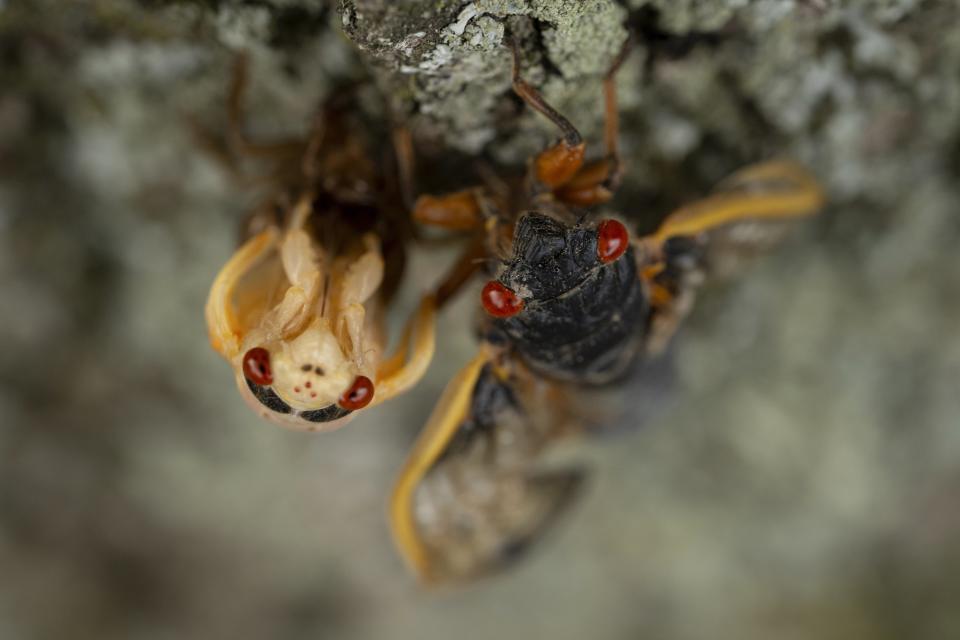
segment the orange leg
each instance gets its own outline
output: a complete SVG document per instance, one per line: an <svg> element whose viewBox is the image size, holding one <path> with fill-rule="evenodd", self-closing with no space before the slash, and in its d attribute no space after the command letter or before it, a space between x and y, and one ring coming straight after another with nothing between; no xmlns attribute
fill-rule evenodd
<svg viewBox="0 0 960 640"><path fill-rule="evenodd" d="M584 162L585 145L579 132L570 121L548 104L537 90L520 77L520 61L518 44L513 42L513 90L527 105L544 115L560 129L564 136L562 140L539 154L533 162L534 175L537 181L548 188L553 189L565 184L579 171Z"/></svg>
<svg viewBox="0 0 960 640"><path fill-rule="evenodd" d="M607 202L613 197L613 191L610 185L611 176L618 173L618 163L609 158L589 163L580 170L570 181L558 188L555 192L556 197L563 202L577 206L586 207Z"/></svg>
<svg viewBox="0 0 960 640"><path fill-rule="evenodd" d="M534 160L534 175L539 182L549 188L554 189L567 183L577 172L583 164L585 149L584 142L574 146L569 146L566 141L561 141L540 153Z"/></svg>
<svg viewBox="0 0 960 640"><path fill-rule="evenodd" d="M373 400L375 404L404 391L417 382L422 376L433 356L435 343L435 315L473 276L486 254L482 237L478 234L476 239L470 244L433 293L424 297L418 310L410 319L404 329L397 350L380 365L378 372L378 399ZM389 393L380 390L385 384Z"/></svg>
<svg viewBox="0 0 960 640"><path fill-rule="evenodd" d="M482 227L483 216L479 198L476 189L467 189L441 196L422 195L416 201L413 211L413 219L419 223L454 230L475 230Z"/></svg>
<svg viewBox="0 0 960 640"><path fill-rule="evenodd" d="M630 51L631 40L628 38L607 72L604 81L605 118L604 127L604 140L606 151L606 157L599 161L589 163L577 172L571 179L556 190L556 197L564 202L579 206L588 206L605 203L611 199L621 180L623 169L618 147L619 125L615 76Z"/></svg>
<svg viewBox="0 0 960 640"><path fill-rule="evenodd" d="M656 308L663 308L671 302L673 295L668 288L657 282L657 276L664 270L665 265L662 261L649 265L642 269L640 274L641 278L646 285L648 289L650 304Z"/></svg>

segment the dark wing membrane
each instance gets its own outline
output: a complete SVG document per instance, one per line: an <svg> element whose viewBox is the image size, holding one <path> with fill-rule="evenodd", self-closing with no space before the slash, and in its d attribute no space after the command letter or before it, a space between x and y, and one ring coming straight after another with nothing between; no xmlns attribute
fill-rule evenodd
<svg viewBox="0 0 960 640"><path fill-rule="evenodd" d="M470 386L447 431L446 440L411 488L407 505L394 504L393 528L402 552L421 578L431 582L463 581L497 570L518 556L535 542L576 495L584 475L577 469L542 470L536 467L537 457L546 445L565 430L561 416L563 403L553 396L556 390L541 383L521 384L488 361L477 369L474 375L459 381ZM397 519L410 518L406 526ZM402 474L398 487L403 486L405 478ZM416 446L412 459L422 447Z"/></svg>

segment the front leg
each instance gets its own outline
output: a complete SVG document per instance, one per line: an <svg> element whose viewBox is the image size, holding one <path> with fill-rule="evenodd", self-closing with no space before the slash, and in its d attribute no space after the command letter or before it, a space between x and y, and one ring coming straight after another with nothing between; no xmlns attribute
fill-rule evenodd
<svg viewBox="0 0 960 640"><path fill-rule="evenodd" d="M418 308L408 321L403 331L400 342L395 353L389 358L381 363L377 372L377 392L372 404L378 404L403 393L416 385L426 372L433 357L435 349L435 326L437 305L435 295L427 295L422 300Z"/></svg>
<svg viewBox="0 0 960 640"><path fill-rule="evenodd" d="M553 190L567 183L582 167L585 154L585 144L580 133L572 123L545 100L540 92L522 78L519 46L515 40L512 44L513 61L512 84L514 92L531 108L548 118L564 134L561 140L538 154L531 164L531 174L528 179L539 187L549 190Z"/></svg>
<svg viewBox="0 0 960 640"><path fill-rule="evenodd" d="M257 340L284 339L300 332L315 314L323 280L321 268L323 255L303 227L311 208L311 197L306 193L298 202L291 214L291 222L280 243L279 249L282 268L290 284L280 303L273 307L261 320L257 335Z"/></svg>
<svg viewBox="0 0 960 640"><path fill-rule="evenodd" d="M365 337L369 328L368 316L366 306L380 288L384 277L384 262L381 251L379 239L373 234L367 234L363 237L364 251L358 258L348 263L343 259L339 259L334 269L334 274L342 270L343 274L336 286L336 291L332 293L328 292L324 294L327 298L325 304L336 304L335 317L337 334L341 344L350 344L352 358L362 368L366 356Z"/></svg>
<svg viewBox="0 0 960 640"><path fill-rule="evenodd" d="M556 197L562 201L572 205L585 207L604 203L610 200L620 184L624 169L618 146L619 130L619 122L617 106L616 75L630 51L632 42L628 37L608 70L604 80L604 141L606 153L604 158L587 164L578 171L568 182L557 189Z"/></svg>
<svg viewBox="0 0 960 640"><path fill-rule="evenodd" d="M482 227L484 218L481 202L483 197L475 187L439 196L425 194L416 199L413 210L413 220L421 224L453 230L472 231Z"/></svg>
<svg viewBox="0 0 960 640"><path fill-rule="evenodd" d="M234 306L234 296L239 282L258 264L268 255L276 250L279 239L279 231L274 227L270 227L249 240L237 250L218 274L213 283L205 309L205 314L210 341L213 348L230 361L239 354L242 330L236 317Z"/></svg>

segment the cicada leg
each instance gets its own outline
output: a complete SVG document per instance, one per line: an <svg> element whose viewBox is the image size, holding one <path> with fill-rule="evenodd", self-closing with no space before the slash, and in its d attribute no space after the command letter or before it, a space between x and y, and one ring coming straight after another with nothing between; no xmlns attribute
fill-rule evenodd
<svg viewBox="0 0 960 640"><path fill-rule="evenodd" d="M623 166L619 151L619 121L617 104L616 75L631 50L632 40L628 38L606 73L603 84L604 96L604 133L605 157L600 160L588 163L583 167L565 184L556 190L556 197L566 203L578 206L591 206L609 201L618 187L623 173Z"/></svg>
<svg viewBox="0 0 960 640"><path fill-rule="evenodd" d="M520 73L521 68L519 46L515 41L512 48L513 56L513 73L512 84L514 92L530 107L545 116L559 128L564 136L560 141L538 154L533 161L533 177L538 183L551 190L561 186L570 180L580 169L584 162L585 146L581 135L574 125L547 102L539 91L524 80Z"/></svg>
<svg viewBox="0 0 960 640"><path fill-rule="evenodd" d="M275 250L280 239L280 232L274 227L270 227L253 237L238 249L218 274L213 283L206 306L205 312L210 340L213 348L229 360L239 354L241 335L234 311L232 300L236 286L246 273L269 253Z"/></svg>
<svg viewBox="0 0 960 640"><path fill-rule="evenodd" d="M539 154L533 161L533 178L542 185L553 191L558 200L574 205L587 206L608 201L619 184L622 170L618 146L619 126L615 78L616 74L630 50L630 41L628 38L606 73L604 80L605 121L604 126L605 158L584 165L585 145L579 132L568 119L547 103L541 94L520 77L519 47L513 43L513 90L527 105L544 115L559 128L564 137L560 141Z"/></svg>
<svg viewBox="0 0 960 640"><path fill-rule="evenodd" d="M381 363L377 371L376 393L371 405L379 404L405 392L417 384L426 372L435 352L435 328L437 304L435 295L431 294L423 297L420 304L407 323L401 336L401 340L395 353Z"/></svg>
<svg viewBox="0 0 960 640"><path fill-rule="evenodd" d="M291 154L298 155L302 153L303 143L299 140L290 139L269 143L252 141L246 132L244 112L244 104L248 83L249 60L245 53L239 53L235 59L228 94L227 114L228 140L232 150L235 154L244 156L274 158Z"/></svg>
<svg viewBox="0 0 960 640"><path fill-rule="evenodd" d="M557 189L555 193L556 197L563 202L574 206L587 207L608 202L613 196L614 191L612 182L612 178L619 175L619 160L605 158L587 164L569 181Z"/></svg>
<svg viewBox="0 0 960 640"><path fill-rule="evenodd" d="M289 175L290 169L303 152L304 144L301 140L289 139L272 142L253 141L246 132L244 112L244 102L247 91L249 62L246 53L240 53L235 57L227 93L226 118L226 133L214 132L191 115L185 117L196 144L209 157L233 180L244 187L255 188L275 185ZM265 175L250 176L244 171L243 158L262 160L275 164Z"/></svg>
<svg viewBox="0 0 960 640"><path fill-rule="evenodd" d="M416 191L416 159L412 137L409 128L398 125L392 128L392 140L396 167L398 187L406 209L411 210L414 206L414 195Z"/></svg>
<svg viewBox="0 0 960 640"><path fill-rule="evenodd" d="M413 218L417 223L453 230L461 230L466 231L479 229L483 223L483 210L481 204L481 198L477 188L471 188L439 196L423 195L417 198L413 210Z"/></svg>
<svg viewBox="0 0 960 640"><path fill-rule="evenodd" d="M373 402L377 404L403 392L415 385L424 374L432 359L435 347L435 330L436 312L460 290L476 272L482 259L486 255L481 235L477 237L464 252L432 294L424 296L417 310L408 321L403 331L397 350L387 359L382 362L378 370L377 393Z"/></svg>

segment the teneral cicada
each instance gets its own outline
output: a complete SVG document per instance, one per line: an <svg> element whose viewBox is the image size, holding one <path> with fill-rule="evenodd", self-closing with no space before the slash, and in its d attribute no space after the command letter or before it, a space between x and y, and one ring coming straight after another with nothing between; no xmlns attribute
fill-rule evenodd
<svg viewBox="0 0 960 640"><path fill-rule="evenodd" d="M243 131L241 109L246 66L240 58L230 93L230 149L237 154L256 157L268 163L270 194L247 220L244 241L215 278L206 307L207 328L213 347L232 365L242 398L260 415L287 428L323 432L344 425L356 411L383 402L413 386L423 375L433 355L436 296L427 294L408 322L398 351L388 357L385 352L384 312L400 281L409 234L409 214L403 203L403 166L378 155L357 110L341 94L324 105L308 137L287 142L263 144L249 141Z"/></svg>

